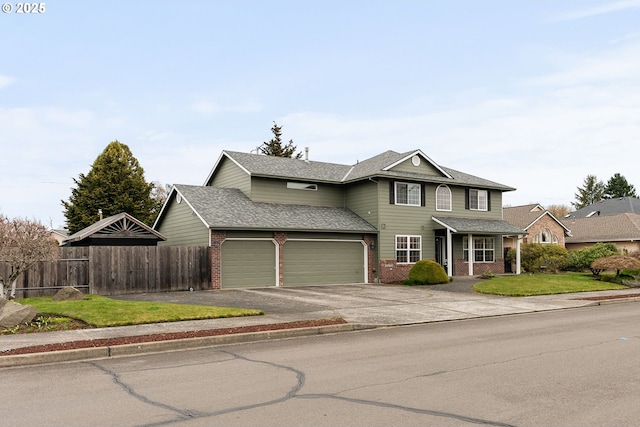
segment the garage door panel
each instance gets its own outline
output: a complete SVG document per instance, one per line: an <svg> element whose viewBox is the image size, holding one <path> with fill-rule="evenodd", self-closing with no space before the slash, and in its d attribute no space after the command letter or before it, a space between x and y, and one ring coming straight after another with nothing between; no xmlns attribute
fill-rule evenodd
<svg viewBox="0 0 640 427"><path fill-rule="evenodd" d="M329 284L360 283L364 282L364 245L359 241L286 241L283 251L284 277L284 285L291 286Z"/></svg>
<svg viewBox="0 0 640 427"><path fill-rule="evenodd" d="M272 241L256 240L228 240L223 242L221 249L221 264L222 266L221 277L222 288L233 288L275 286L275 264L276 266L275 246Z"/></svg>

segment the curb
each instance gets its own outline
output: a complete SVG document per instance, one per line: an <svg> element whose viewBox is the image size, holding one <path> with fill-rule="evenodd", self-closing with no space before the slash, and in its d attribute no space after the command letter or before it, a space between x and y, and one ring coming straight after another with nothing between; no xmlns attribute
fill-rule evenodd
<svg viewBox="0 0 640 427"><path fill-rule="evenodd" d="M334 325L299 328L284 329L261 332L255 332L192 338L189 338L112 346L66 350L18 355L0 356L0 368L85 360L152 353L167 351L174 351L232 344L256 342L295 337L310 336L373 329L375 326L355 324L341 324Z"/></svg>

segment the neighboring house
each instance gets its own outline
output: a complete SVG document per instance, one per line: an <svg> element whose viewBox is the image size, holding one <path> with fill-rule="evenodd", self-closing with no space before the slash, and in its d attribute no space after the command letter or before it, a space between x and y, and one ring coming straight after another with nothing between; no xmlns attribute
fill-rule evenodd
<svg viewBox="0 0 640 427"><path fill-rule="evenodd" d="M599 242L614 243L623 253L628 254L640 253L640 214L630 213L621 213L616 215L592 216L577 218L571 217L565 218L561 221L571 229L572 235L566 239L566 248L570 250L585 248Z"/></svg>
<svg viewBox="0 0 640 427"><path fill-rule="evenodd" d="M161 234L125 212L101 220L73 234L62 241L62 246L155 246L158 242L166 240Z"/></svg>
<svg viewBox="0 0 640 427"><path fill-rule="evenodd" d="M433 259L442 264L450 276L504 272L502 236L523 234L527 232L502 220L502 193L513 188L438 165L419 150L403 153L389 151L352 165L346 165L227 151L223 151L202 186L174 185L153 227L168 238L164 245L205 245L211 248L212 288L385 282L406 280L409 269L419 259Z"/></svg>
<svg viewBox="0 0 640 427"><path fill-rule="evenodd" d="M64 240L68 237L68 230L66 229L51 229L50 232L51 237L57 241L60 246Z"/></svg>
<svg viewBox="0 0 640 427"><path fill-rule="evenodd" d="M503 243L505 257L508 250L517 247L517 241L519 237L522 243L556 244L564 247L566 238L572 235L570 231L560 220L539 204L529 204L520 206L508 207L503 207L503 216L505 220L519 228L524 230L529 234L521 238L518 236L505 236ZM511 272L513 268L510 263L505 265L505 272Z"/></svg>
<svg viewBox="0 0 640 427"><path fill-rule="evenodd" d="M571 236L571 232L569 228L547 210L537 203L527 205L508 207L503 208L503 216L505 220L514 225L527 231L528 235L522 238L522 243L556 244L565 247L565 238ZM504 246L511 248L515 248L515 237L511 236L506 236Z"/></svg>
<svg viewBox="0 0 640 427"><path fill-rule="evenodd" d="M632 197L620 197L622 198L605 199L598 201L576 211L567 214L564 218L581 218L597 216L603 216L616 215L626 213L640 214L640 199Z"/></svg>
<svg viewBox="0 0 640 427"><path fill-rule="evenodd" d="M567 249L581 249L600 242L607 242L614 243L624 253L640 253L640 199L632 197L620 197L622 198L605 199L591 204L583 208L565 215L561 220L572 231L572 237L567 238L566 243Z"/></svg>

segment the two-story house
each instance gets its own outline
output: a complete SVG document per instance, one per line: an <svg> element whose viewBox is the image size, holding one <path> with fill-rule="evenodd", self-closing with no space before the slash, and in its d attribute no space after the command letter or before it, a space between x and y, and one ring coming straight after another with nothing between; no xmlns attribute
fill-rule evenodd
<svg viewBox="0 0 640 427"><path fill-rule="evenodd" d="M227 151L223 151L202 186L174 185L153 227L168 239L160 244L181 245L205 245L211 247L212 288L315 285L320 284L394 282L405 280L412 264L421 259L433 259L442 264L450 276L504 272L502 235L525 235L525 231L502 219L502 193L513 188L438 165L420 150L403 153L388 151L353 165L346 165Z"/></svg>

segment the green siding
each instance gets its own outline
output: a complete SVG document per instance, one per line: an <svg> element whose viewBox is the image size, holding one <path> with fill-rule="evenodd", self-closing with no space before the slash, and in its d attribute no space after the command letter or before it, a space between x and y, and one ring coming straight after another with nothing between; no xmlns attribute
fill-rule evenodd
<svg viewBox="0 0 640 427"><path fill-rule="evenodd" d="M346 189L346 207L376 227L378 226L379 213L378 204L378 183L371 181L365 181L350 185Z"/></svg>
<svg viewBox="0 0 640 427"><path fill-rule="evenodd" d="M287 182L304 182L281 179L256 178L254 177L251 182L251 199L255 202L260 202L320 206L343 207L345 202L345 195L343 187L336 185L317 183L317 190L303 190L287 188Z"/></svg>
<svg viewBox="0 0 640 427"><path fill-rule="evenodd" d="M404 172L425 174L429 175L444 176L438 169L421 157L421 161L419 166L414 166L412 163L411 158L397 165L390 169L391 171L398 172Z"/></svg>
<svg viewBox="0 0 640 427"><path fill-rule="evenodd" d="M435 228L442 228L431 220L432 216L447 218L447 216L458 217L488 219L502 219L502 193L498 191L490 191L491 205L491 211L476 211L465 209L465 187L448 186L452 193L452 211L435 211L435 191L439 184L425 184L425 206L400 206L389 203L389 180L380 180L378 188L379 226L379 239L378 246L380 259L395 259L395 235L418 235L422 237L422 259L435 258ZM454 244L454 258L462 258L462 242L461 237L455 235ZM502 243L500 237L496 235L496 258L502 258Z"/></svg>
<svg viewBox="0 0 640 427"><path fill-rule="evenodd" d="M246 195L250 197L251 185L251 176L248 174L237 165L227 158L225 157L222 161L213 179L209 181L208 186L228 188L236 188L241 190Z"/></svg>
<svg viewBox="0 0 640 427"><path fill-rule="evenodd" d="M168 239L163 242L159 242L158 245L170 245L174 246L183 245L209 246L209 230L203 223L193 212L186 202L177 203L173 195L166 208L164 217L157 230Z"/></svg>

